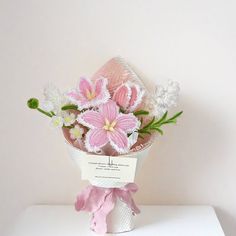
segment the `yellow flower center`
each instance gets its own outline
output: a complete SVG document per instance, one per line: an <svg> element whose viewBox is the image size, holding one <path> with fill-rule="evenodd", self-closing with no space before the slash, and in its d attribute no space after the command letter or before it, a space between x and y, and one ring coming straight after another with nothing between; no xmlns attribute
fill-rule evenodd
<svg viewBox="0 0 236 236"><path fill-rule="evenodd" d="M68 116L64 118L64 120L67 124L68 123L72 121L72 117Z"/></svg>
<svg viewBox="0 0 236 236"><path fill-rule="evenodd" d="M111 122L107 119L105 119L105 125L103 127L105 130L113 132L114 130L114 128L117 122L114 120L114 121L110 123Z"/></svg>
<svg viewBox="0 0 236 236"><path fill-rule="evenodd" d="M59 126L60 122L60 120L59 119L55 119L53 122L53 123L55 126Z"/></svg>
<svg viewBox="0 0 236 236"><path fill-rule="evenodd" d="M96 96L95 91L91 91L87 90L86 93L86 98L87 96L88 100L91 100L95 98Z"/></svg>
<svg viewBox="0 0 236 236"><path fill-rule="evenodd" d="M81 138L82 136L82 135L79 129L74 129L72 133L73 133L74 136L77 140L77 138Z"/></svg>

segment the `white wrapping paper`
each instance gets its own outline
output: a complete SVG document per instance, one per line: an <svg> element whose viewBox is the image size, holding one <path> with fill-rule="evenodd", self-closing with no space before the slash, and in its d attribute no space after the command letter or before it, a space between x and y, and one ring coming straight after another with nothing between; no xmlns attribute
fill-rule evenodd
<svg viewBox="0 0 236 236"><path fill-rule="evenodd" d="M80 169L81 171L82 164L82 160L83 158L87 158L89 156L97 156L96 154L92 154L87 152L82 151L79 149L71 145L70 143L66 142L67 148L70 155L73 160L75 161L77 165ZM127 157L132 158L136 158L137 160L136 173L141 167L145 157L147 156L151 146L152 142L150 140L150 144L146 146L146 147L139 151L133 152L126 154L117 156L117 158ZM115 180L111 180L107 179L109 180L100 180L95 181L89 180L89 182L93 185L98 187L111 188L118 188L123 187L128 183L124 182L123 183L117 182L113 181Z"/></svg>
<svg viewBox="0 0 236 236"><path fill-rule="evenodd" d="M134 219L135 221L135 216L131 209L123 202L118 198L115 206L111 213L107 217L107 231L110 233L118 233L130 231L134 228L135 224ZM82 159L92 155L97 156L97 155L85 152L73 146L68 142L66 142L67 148L70 155L80 169L81 169L82 165ZM147 156L152 143L152 142L145 146L142 150L134 152L129 153L125 155L116 156L118 158L126 157L137 158L136 172L141 168L144 158ZM91 184L98 187L109 188L119 188L123 187L128 183L121 183L116 181L107 179L109 180L104 180L94 181L88 180Z"/></svg>
<svg viewBox="0 0 236 236"><path fill-rule="evenodd" d="M107 217L107 232L110 233L118 233L130 231L135 228L135 216L132 211L129 207L127 207L126 203L125 203L120 200L118 198L114 208L111 212Z"/></svg>

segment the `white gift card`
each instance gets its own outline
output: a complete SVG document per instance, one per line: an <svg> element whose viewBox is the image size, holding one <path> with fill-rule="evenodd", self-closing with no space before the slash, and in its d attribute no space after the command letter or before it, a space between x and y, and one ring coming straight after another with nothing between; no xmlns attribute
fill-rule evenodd
<svg viewBox="0 0 236 236"><path fill-rule="evenodd" d="M91 181L98 180L111 180L117 182L134 182L136 167L137 159L135 158L128 157L106 156L102 156L100 155L96 156L92 156L84 157L82 160L82 167L81 169L82 173L81 175L82 179L91 180Z"/></svg>

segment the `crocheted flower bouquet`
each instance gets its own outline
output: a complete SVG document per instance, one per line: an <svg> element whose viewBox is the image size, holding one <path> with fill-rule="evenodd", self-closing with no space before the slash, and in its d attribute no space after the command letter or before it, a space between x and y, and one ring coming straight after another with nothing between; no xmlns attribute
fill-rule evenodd
<svg viewBox="0 0 236 236"><path fill-rule="evenodd" d="M75 206L78 211L84 210L91 213L90 228L98 233L118 233L132 230L134 226L134 215L140 212L131 195L138 189L134 182L135 173L141 166L142 159L146 157L155 137L159 134L163 135L162 126L168 124L174 123L183 112L179 112L168 118L168 109L176 105L179 91L178 83L169 81L167 86L157 86L154 92L148 91L142 82L127 64L121 58L114 58L109 61L90 79L80 78L75 88L63 93L51 85L46 87L44 91L44 99L41 104L37 98L28 99L28 107L37 110L50 118L52 126L62 128L63 132L70 155L75 161L80 169L83 178L89 180L90 185L79 193Z"/></svg>

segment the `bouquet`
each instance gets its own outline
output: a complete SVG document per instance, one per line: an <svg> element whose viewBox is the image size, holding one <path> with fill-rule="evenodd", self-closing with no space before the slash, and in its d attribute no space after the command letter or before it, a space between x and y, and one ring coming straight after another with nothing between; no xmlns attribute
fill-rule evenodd
<svg viewBox="0 0 236 236"><path fill-rule="evenodd" d="M140 168L142 159L147 156L148 151L156 137L163 134L164 125L176 123L177 119L182 113L182 111L170 116L168 112L171 107L176 106L179 93L179 84L170 80L166 86L157 85L153 91L149 91L140 79L126 63L122 58L114 58L109 61L90 79L83 77L79 79L75 88L62 93L53 85L45 86L43 102L39 102L38 98L30 98L27 103L29 108L36 110L50 118L52 126L62 129L69 152L81 170L83 178L89 180L91 184L79 193L75 205L76 211L84 210L92 213L90 228L98 233L118 233L132 230L134 226L134 215L140 212L131 195L136 192L138 188L134 183L135 171Z"/></svg>

